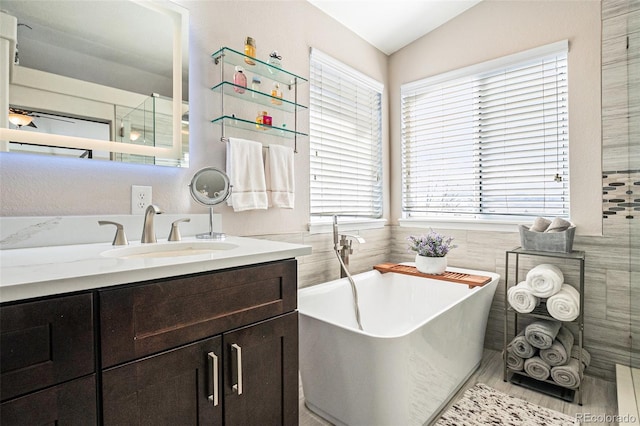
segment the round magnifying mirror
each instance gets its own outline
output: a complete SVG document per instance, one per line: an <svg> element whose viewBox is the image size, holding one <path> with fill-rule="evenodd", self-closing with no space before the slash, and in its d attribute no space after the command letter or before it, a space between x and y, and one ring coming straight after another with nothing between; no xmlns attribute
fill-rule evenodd
<svg viewBox="0 0 640 426"><path fill-rule="evenodd" d="M212 239L221 240L225 238L225 234L213 231L213 206L222 203L229 197L231 189L229 178L224 172L212 167L208 167L200 170L195 173L189 185L192 197L199 203L209 207L210 216L209 231L210 232L196 235L197 238L204 239Z"/></svg>

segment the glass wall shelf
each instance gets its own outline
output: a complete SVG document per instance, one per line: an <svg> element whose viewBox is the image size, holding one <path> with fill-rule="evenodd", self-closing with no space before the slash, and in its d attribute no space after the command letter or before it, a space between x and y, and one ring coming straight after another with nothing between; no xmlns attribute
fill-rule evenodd
<svg viewBox="0 0 640 426"><path fill-rule="evenodd" d="M256 132L292 139L298 136L308 136L307 134L286 128L286 127L271 126L258 124L254 121L251 121L235 117L225 115L212 120L212 123Z"/></svg>
<svg viewBox="0 0 640 426"><path fill-rule="evenodd" d="M211 55L217 65L221 59L226 63L236 66L240 66L244 67L246 71L257 74L277 82L290 86L296 83L307 82L308 80L302 77L280 68L276 67L256 58L248 56L242 53L227 47L223 47ZM252 65L245 62L245 57L256 64Z"/></svg>
<svg viewBox="0 0 640 426"><path fill-rule="evenodd" d="M244 100L263 105L270 108L282 110L288 112L295 112L296 108L298 111L306 109L308 108L306 106L292 102L282 98L274 97L269 94L254 90L250 88L246 88L227 81L223 81L212 88L211 90L218 92L222 91L224 95L235 97ZM237 92L236 89L241 89L245 92L241 93Z"/></svg>

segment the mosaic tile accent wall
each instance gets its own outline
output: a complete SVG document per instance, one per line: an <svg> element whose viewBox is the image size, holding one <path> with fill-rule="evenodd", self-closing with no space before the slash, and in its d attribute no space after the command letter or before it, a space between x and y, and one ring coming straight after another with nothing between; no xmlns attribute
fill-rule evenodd
<svg viewBox="0 0 640 426"><path fill-rule="evenodd" d="M633 170L629 171L617 171L603 172L603 219L609 219L615 216L617 218L623 217L626 219L636 219L640 218L640 170Z"/></svg>

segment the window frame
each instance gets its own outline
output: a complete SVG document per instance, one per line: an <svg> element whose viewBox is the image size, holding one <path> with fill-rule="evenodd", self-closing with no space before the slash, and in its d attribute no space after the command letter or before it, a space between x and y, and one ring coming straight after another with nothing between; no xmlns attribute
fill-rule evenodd
<svg viewBox="0 0 640 426"><path fill-rule="evenodd" d="M538 214L528 215L520 215L512 214L502 215L492 214L488 215L478 211L475 215L433 214L408 210L405 200L407 195L406 178L406 162L405 111L401 111L401 139L402 143L401 156L402 165L401 210L402 216L399 223L403 226L434 224L452 223L454 228L469 229L470 224L477 224L472 228L481 229L486 228L513 231L513 224L538 216ZM401 85L400 100L403 109L407 93L416 92L452 81L468 78L480 78L499 69L505 69L534 60L540 60L545 57L556 54L564 54L568 63L569 44L567 40L558 42L521 52L478 64ZM566 168L561 171L568 177L569 166L568 113L566 113L567 123L563 128L566 132L566 160L563 164ZM569 217L570 213L570 190L568 178L564 189L566 200L566 213L558 216ZM474 166L476 173L480 166ZM487 223L486 227L478 224Z"/></svg>
<svg viewBox="0 0 640 426"><path fill-rule="evenodd" d="M310 75L309 79L310 97L309 113L310 119L309 145L310 155L310 190L309 208L310 228L324 229L324 224L330 222L332 214L339 214L342 223L350 222L361 227L375 227L384 226L384 197L382 129L383 123L382 113L383 109L382 103L384 84L358 71L315 48L310 48ZM357 192L365 193L366 203L370 203L371 209L366 213L333 211L329 206L319 206L320 212L314 210L314 197L322 197L322 184L314 183L314 176L322 176L317 172L324 161L337 167L348 167L356 162L356 156L352 156L345 166L336 165L336 159L318 158L318 153L322 154L322 138L333 129L339 129L340 124L336 121L319 131L315 129L324 124L320 118L324 111L320 112L326 100L319 100L315 91L323 91L321 85L337 81L345 81L352 85L357 85L357 91L369 96L372 100L359 103L357 109L363 106L372 108L365 113L360 114L349 125L354 128L358 128L358 118L370 115L370 120L365 118L364 122L376 126L367 137L375 138L367 148L371 150L364 155L364 170L361 174L370 180L364 186L363 192L357 189L351 193L353 198ZM319 69L324 68L334 76L326 75L327 81L318 78ZM334 171L330 171L326 174L335 178L347 169L338 168ZM338 184L348 191L354 190L347 182ZM349 97L350 93L344 93L344 98L351 102L356 99ZM335 114L341 107L337 106L326 114ZM331 149L332 142L327 142L324 153ZM345 111L354 112L345 102ZM348 139L349 145L356 146L352 139ZM333 94L340 96L344 92L339 91ZM341 150L341 161L345 157ZM336 207L341 202L337 201ZM344 118L345 114L338 118Z"/></svg>

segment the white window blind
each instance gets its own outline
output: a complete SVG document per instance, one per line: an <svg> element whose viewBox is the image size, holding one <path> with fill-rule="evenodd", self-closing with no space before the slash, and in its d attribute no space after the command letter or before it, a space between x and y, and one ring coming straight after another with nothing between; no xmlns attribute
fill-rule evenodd
<svg viewBox="0 0 640 426"><path fill-rule="evenodd" d="M310 63L310 210L312 218L333 215L374 218L382 217L381 104L382 84L315 49L311 49Z"/></svg>
<svg viewBox="0 0 640 426"><path fill-rule="evenodd" d="M403 209L406 216L426 216L430 215L484 218L488 219L509 216L569 216L569 204L567 42L564 41L442 75L403 85L401 89L402 117Z"/></svg>

